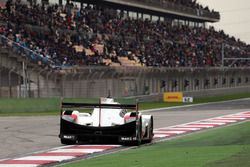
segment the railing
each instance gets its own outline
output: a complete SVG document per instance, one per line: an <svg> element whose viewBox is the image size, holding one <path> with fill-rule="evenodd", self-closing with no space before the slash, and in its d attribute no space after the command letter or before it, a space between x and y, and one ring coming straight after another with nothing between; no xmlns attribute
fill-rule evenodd
<svg viewBox="0 0 250 167"><path fill-rule="evenodd" d="M220 15L219 12L209 11L202 9L196 9L189 7L188 7L181 5L177 5L173 3L168 2L161 0L136 0L138 1L132 0L125 0L127 1L139 3L145 5L152 6L160 8L168 9L172 11L175 11L192 15L202 17L206 17L218 20L220 19Z"/></svg>
<svg viewBox="0 0 250 167"><path fill-rule="evenodd" d="M11 40L6 37L2 35L0 35L0 45L3 47L11 48L13 52L14 52L19 56L23 56L23 58L27 58L29 60L34 63L36 63L40 65L47 65L51 67L54 67L54 63L48 58L47 57L37 53L24 46L23 47L21 43L14 42L16 41Z"/></svg>

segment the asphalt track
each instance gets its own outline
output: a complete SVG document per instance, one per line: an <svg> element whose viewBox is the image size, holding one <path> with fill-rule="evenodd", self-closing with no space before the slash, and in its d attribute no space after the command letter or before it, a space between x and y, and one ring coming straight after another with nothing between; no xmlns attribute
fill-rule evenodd
<svg viewBox="0 0 250 167"><path fill-rule="evenodd" d="M0 126L1 124L0 133L0 159L3 159L21 157L27 155L31 153L49 149L62 146L60 142L58 137L59 129L59 117L55 116L43 116L41 117L0 117ZM201 105L182 108L170 109L166 109L150 112L154 117L155 128L165 127L196 121L203 119L206 119L223 115L232 114L245 111L250 111L250 99L241 100Z"/></svg>

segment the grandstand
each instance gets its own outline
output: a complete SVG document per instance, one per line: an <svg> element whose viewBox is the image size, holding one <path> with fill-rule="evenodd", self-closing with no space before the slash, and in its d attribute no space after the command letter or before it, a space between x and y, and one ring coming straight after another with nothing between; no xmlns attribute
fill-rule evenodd
<svg viewBox="0 0 250 167"><path fill-rule="evenodd" d="M107 95L110 90L114 96L134 96L148 94L158 94L164 91L200 91L233 87L236 88L248 85L248 73L250 46L245 43L211 27L206 26L207 22L218 22L220 18L219 12L204 7L192 0L110 0L52 1L33 1L9 0L1 5L0 18L0 51L1 57L0 61L1 75L0 89L2 97L53 97L57 96L70 97L94 97ZM196 73L196 78L191 77ZM225 71L226 67L231 67ZM174 70L175 75L171 74Z"/></svg>

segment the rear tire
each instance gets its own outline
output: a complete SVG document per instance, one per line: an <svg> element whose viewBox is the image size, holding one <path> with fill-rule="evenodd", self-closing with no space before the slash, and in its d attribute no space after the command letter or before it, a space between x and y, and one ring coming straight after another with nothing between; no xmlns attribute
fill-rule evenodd
<svg viewBox="0 0 250 167"><path fill-rule="evenodd" d="M142 120L140 117L139 122L139 124L137 128L138 128L137 135L137 141L135 143L136 146L139 146L141 144L142 140Z"/></svg>
<svg viewBox="0 0 250 167"><path fill-rule="evenodd" d="M72 140L65 139L61 139L61 143L67 145L72 145L76 144L76 141Z"/></svg>
<svg viewBox="0 0 250 167"><path fill-rule="evenodd" d="M144 143L148 143L152 142L154 134L153 133L153 117L151 117L150 122L150 128L149 126L147 130L148 136L148 137L145 141L144 139Z"/></svg>
<svg viewBox="0 0 250 167"><path fill-rule="evenodd" d="M153 133L153 126L154 128L153 123L153 117L151 117L151 122L149 130L149 138L148 143L152 142L154 134Z"/></svg>

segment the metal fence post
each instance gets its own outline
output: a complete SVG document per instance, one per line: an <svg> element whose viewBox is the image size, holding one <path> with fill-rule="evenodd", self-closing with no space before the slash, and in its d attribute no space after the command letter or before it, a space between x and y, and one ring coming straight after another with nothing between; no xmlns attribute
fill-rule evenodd
<svg viewBox="0 0 250 167"><path fill-rule="evenodd" d="M29 98L32 97L31 92L31 82L32 84L31 79L31 75L34 70L35 72L35 68L31 68L31 70L28 70L27 68L27 77L28 91L28 96Z"/></svg>
<svg viewBox="0 0 250 167"><path fill-rule="evenodd" d="M83 73L80 73L78 76L78 83L79 87L78 94L80 98L82 95L82 83L81 85Z"/></svg>
<svg viewBox="0 0 250 167"><path fill-rule="evenodd" d="M76 73L73 73L71 76L71 94L72 92L71 97L74 98L75 96L75 92L77 88L74 86L75 81L74 83L74 79L76 75Z"/></svg>
<svg viewBox="0 0 250 167"><path fill-rule="evenodd" d="M2 67L0 65L0 97L2 97Z"/></svg>
<svg viewBox="0 0 250 167"><path fill-rule="evenodd" d="M22 61L22 67L23 77L24 91L23 97L26 98L27 96L27 67L24 61Z"/></svg>
<svg viewBox="0 0 250 167"><path fill-rule="evenodd" d="M37 75L37 97L40 98L41 96L41 91L40 88L41 90L40 85L40 75L43 74L41 73L45 71L45 69L41 70L40 70Z"/></svg>
<svg viewBox="0 0 250 167"><path fill-rule="evenodd" d="M46 89L47 93L46 97L49 97L49 76L51 73L51 71L49 71L48 73L47 71L46 78Z"/></svg>
<svg viewBox="0 0 250 167"><path fill-rule="evenodd" d="M67 78L67 74L63 74L62 78L61 79L61 98L64 98L65 94L64 91L65 93L65 79Z"/></svg>
<svg viewBox="0 0 250 167"><path fill-rule="evenodd" d="M12 87L11 78L11 74L15 69L15 67L14 67L9 71L8 76L9 81L8 79L9 93L9 98L13 97L12 96Z"/></svg>

